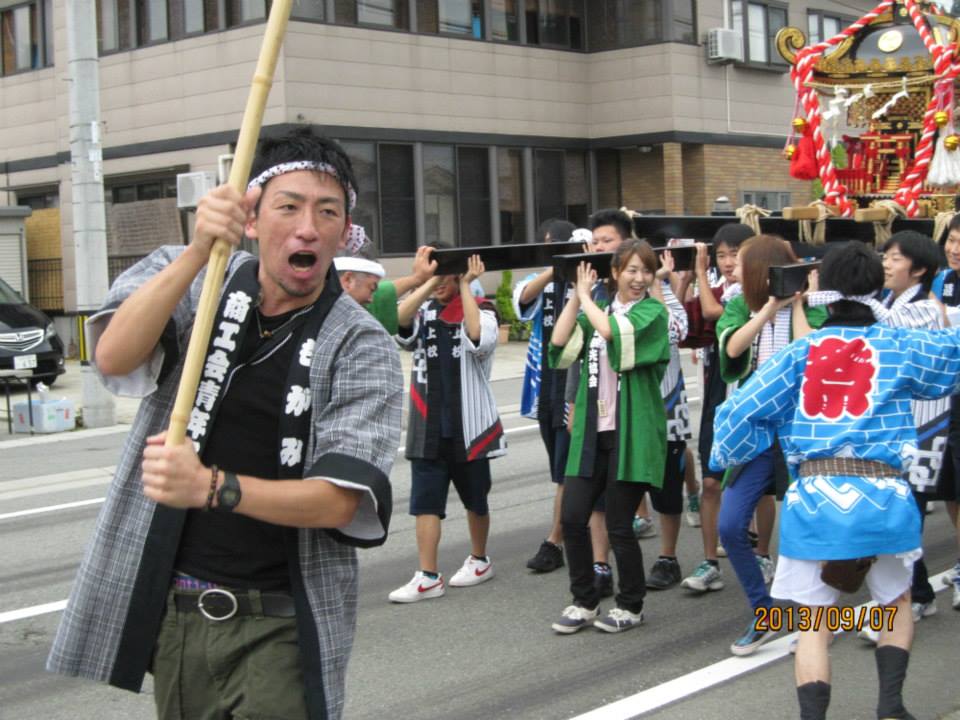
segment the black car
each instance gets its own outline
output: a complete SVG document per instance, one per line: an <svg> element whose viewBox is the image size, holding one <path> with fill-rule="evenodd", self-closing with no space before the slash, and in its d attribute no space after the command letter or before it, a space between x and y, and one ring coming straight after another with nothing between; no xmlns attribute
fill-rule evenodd
<svg viewBox="0 0 960 720"><path fill-rule="evenodd" d="M0 371L18 370L21 377L30 376L32 383L42 382L51 386L56 378L65 371L64 362L64 346L56 331L53 323L47 315L24 301L22 297L0 278Z"/></svg>

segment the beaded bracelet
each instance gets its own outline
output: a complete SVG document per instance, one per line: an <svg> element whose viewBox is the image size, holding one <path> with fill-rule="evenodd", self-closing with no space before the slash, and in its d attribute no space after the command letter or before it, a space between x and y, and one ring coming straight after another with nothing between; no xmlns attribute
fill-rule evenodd
<svg viewBox="0 0 960 720"><path fill-rule="evenodd" d="M218 482L219 470L218 466L215 464L211 466L211 482L205 506L205 511L210 511L212 508L212 504L216 493Z"/></svg>

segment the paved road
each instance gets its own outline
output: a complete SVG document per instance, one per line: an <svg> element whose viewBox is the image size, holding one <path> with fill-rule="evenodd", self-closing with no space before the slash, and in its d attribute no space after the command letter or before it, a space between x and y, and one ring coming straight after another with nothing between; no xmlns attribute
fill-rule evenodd
<svg viewBox="0 0 960 720"><path fill-rule="evenodd" d="M539 438L530 421L505 412L511 454L494 462L491 552L497 575L491 582L473 588L449 590L446 597L408 607L387 604L386 593L408 579L416 566L412 519L403 513L409 492L409 465L399 459L393 477L397 510L386 547L361 553L361 595L357 640L350 668L347 720L394 718L513 718L521 720L571 718L647 690L622 711L615 707L590 717L627 718L656 706L645 718L796 718L791 666L776 643L763 649L757 658L772 661L745 675L750 661L731 659L726 649L750 616L727 563L723 562L728 588L705 597L691 597L676 589L648 596L646 626L618 636L586 631L571 637L555 637L548 625L568 601L564 572L534 577L523 568L546 530L552 497ZM11 718L143 718L152 716L149 680L142 696L44 674L42 665L60 613L54 612L11 621L5 613L64 599L100 506L90 505L12 517L12 513L101 498L124 433L79 436L68 441L0 446L0 719ZM943 717L960 709L955 670L960 664L960 614L951 610L946 592L939 594L940 613L919 624L906 700L918 720ZM840 637L834 647L834 718L872 720L876 692L872 654L853 637ZM469 551L463 512L452 504L441 549L442 570L452 573ZM932 572L950 566L955 550L945 513L940 509L928 518L928 558ZM699 531L683 527L679 555L684 570L691 570L700 557ZM516 380L497 383L498 397L505 408L516 401ZM648 566L658 550L656 537L642 542ZM678 686L684 698L664 708L659 705ZM727 682L703 689L723 677Z"/></svg>

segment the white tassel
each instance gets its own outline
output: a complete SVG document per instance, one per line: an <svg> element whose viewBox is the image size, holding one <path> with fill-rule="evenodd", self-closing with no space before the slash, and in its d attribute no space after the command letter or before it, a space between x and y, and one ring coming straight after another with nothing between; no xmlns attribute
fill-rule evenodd
<svg viewBox="0 0 960 720"><path fill-rule="evenodd" d="M944 145L944 140L947 136L955 134L954 127L952 121L940 130L932 160L928 172L926 184L931 187L953 187L960 184L960 150L948 151Z"/></svg>
<svg viewBox="0 0 960 720"><path fill-rule="evenodd" d="M906 76L903 76L902 81L902 89L890 98L890 100L886 103L872 115L872 119L878 120L884 117L896 104L900 100L909 97L909 93L907 89L907 80Z"/></svg>

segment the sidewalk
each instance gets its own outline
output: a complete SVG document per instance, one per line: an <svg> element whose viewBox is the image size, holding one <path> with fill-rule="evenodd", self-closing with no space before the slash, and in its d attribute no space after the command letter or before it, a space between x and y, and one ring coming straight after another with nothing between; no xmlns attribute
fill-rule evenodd
<svg viewBox="0 0 960 720"><path fill-rule="evenodd" d="M491 378L494 381L522 377L524 370L527 347L527 342L510 342L497 347ZM66 372L59 377L50 391L50 397L55 399L66 398L73 402L75 410L79 415L82 409L82 381L81 368L78 361L68 360L66 364ZM116 421L118 425L131 425L139 405L139 399L114 396ZM29 437L24 434L8 435L6 428L6 412L4 403L0 401L0 442L14 438ZM405 393L410 374L412 353L399 351L403 372ZM26 391L11 392L11 405L26 401Z"/></svg>

